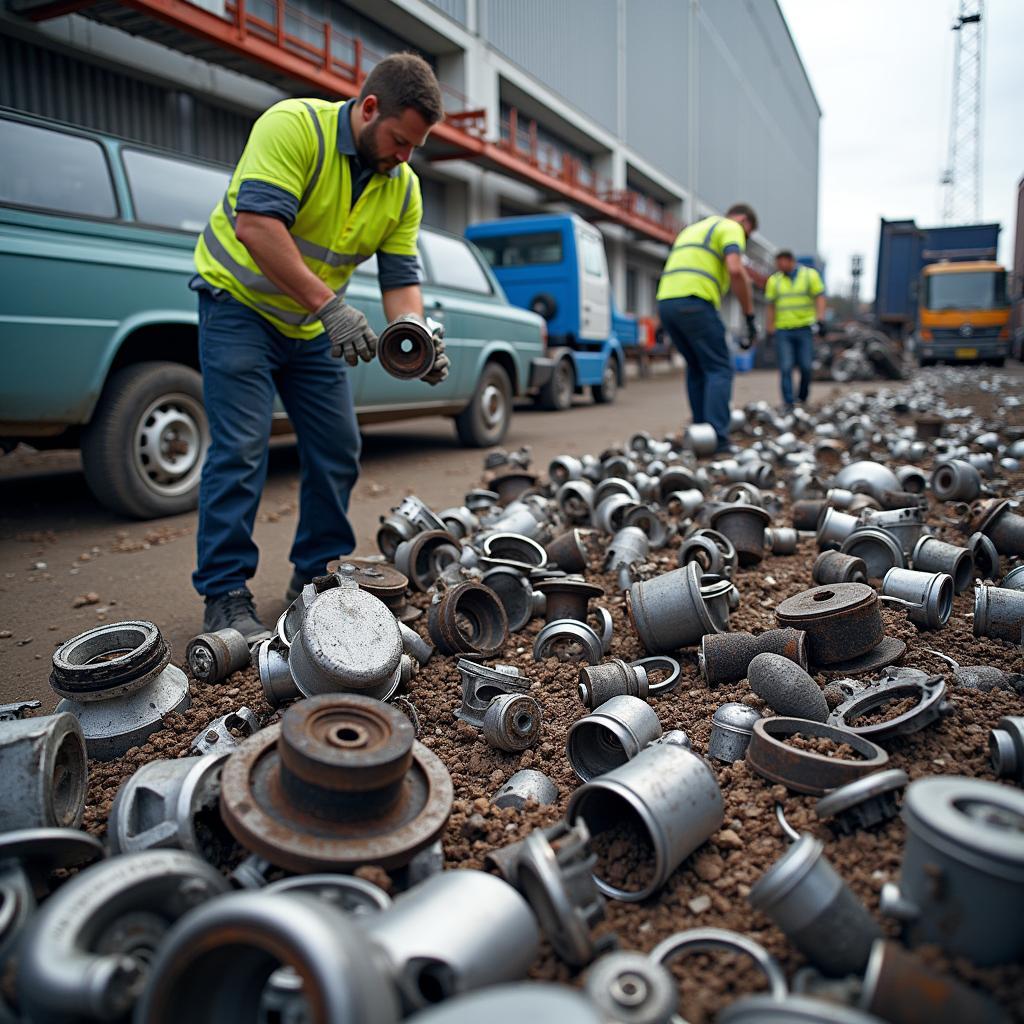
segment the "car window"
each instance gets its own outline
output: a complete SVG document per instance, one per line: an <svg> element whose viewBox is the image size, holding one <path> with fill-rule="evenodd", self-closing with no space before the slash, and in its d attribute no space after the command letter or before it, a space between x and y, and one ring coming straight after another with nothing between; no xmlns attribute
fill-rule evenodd
<svg viewBox="0 0 1024 1024"><path fill-rule="evenodd" d="M420 237L420 243L426 254L433 282L437 285L485 294L492 294L490 281L475 255L462 240L424 232Z"/></svg>
<svg viewBox="0 0 1024 1024"><path fill-rule="evenodd" d="M581 233L579 236L584 267L586 274L595 277L604 277L606 273L606 266L603 242L598 238L588 233Z"/></svg>
<svg viewBox="0 0 1024 1024"><path fill-rule="evenodd" d="M137 220L143 223L196 233L202 230L213 210L225 192L230 180L230 172L138 150L124 149L122 155Z"/></svg>
<svg viewBox="0 0 1024 1024"><path fill-rule="evenodd" d="M540 264L557 264L562 262L563 248L561 231L501 236L481 237L473 240L491 266L496 269L519 266L528 266Z"/></svg>
<svg viewBox="0 0 1024 1024"><path fill-rule="evenodd" d="M93 140L33 125L0 119L0 202L104 219L116 218L118 210L106 156L101 146Z"/></svg>

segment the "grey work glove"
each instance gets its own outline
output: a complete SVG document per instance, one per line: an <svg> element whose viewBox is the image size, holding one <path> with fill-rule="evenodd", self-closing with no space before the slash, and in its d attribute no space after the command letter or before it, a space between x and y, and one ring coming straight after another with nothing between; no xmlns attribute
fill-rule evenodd
<svg viewBox="0 0 1024 1024"><path fill-rule="evenodd" d="M443 382L448 376L450 362L445 352L444 340L444 324L427 316L425 323L431 333L435 349L435 361L430 371L422 379L427 383L433 386Z"/></svg>
<svg viewBox="0 0 1024 1024"><path fill-rule="evenodd" d="M340 297L334 296L316 311L316 315L323 325L332 345L331 355L337 358L343 356L350 366L356 366L360 359L369 362L375 357L377 346L377 337L370 327L364 314L350 305L344 303Z"/></svg>
<svg viewBox="0 0 1024 1024"><path fill-rule="evenodd" d="M738 343L740 348L745 351L750 349L757 339L757 332L755 320L753 315L746 315L746 335L739 338Z"/></svg>

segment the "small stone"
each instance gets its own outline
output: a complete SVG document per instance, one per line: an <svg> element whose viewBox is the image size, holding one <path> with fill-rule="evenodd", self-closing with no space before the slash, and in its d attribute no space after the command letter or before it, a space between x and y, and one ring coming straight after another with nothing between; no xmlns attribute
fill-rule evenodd
<svg viewBox="0 0 1024 1024"><path fill-rule="evenodd" d="M487 830L487 822L481 814L475 813L468 818L463 824L461 828L461 832L464 838L473 839L479 838L486 834Z"/></svg>
<svg viewBox="0 0 1024 1024"><path fill-rule="evenodd" d="M688 901L688 906L693 914L700 914L710 909L712 902L711 898L706 895L701 895Z"/></svg>
<svg viewBox="0 0 1024 1024"><path fill-rule="evenodd" d="M718 847L726 849L741 849L744 845L739 835L732 829L724 829L717 834L712 840Z"/></svg>
<svg viewBox="0 0 1024 1024"><path fill-rule="evenodd" d="M702 854L696 860L694 867L694 872L701 880L711 882L716 880L721 877L723 869L723 862L720 856L713 854Z"/></svg>
<svg viewBox="0 0 1024 1024"><path fill-rule="evenodd" d="M100 598L98 594L94 592L90 592L75 597L72 602L72 607L77 608L90 605L95 605L99 604Z"/></svg>
<svg viewBox="0 0 1024 1024"><path fill-rule="evenodd" d="M28 638L23 638L16 641L16 646L22 647L27 645L33 642L34 637L26 637Z"/></svg>
<svg viewBox="0 0 1024 1024"><path fill-rule="evenodd" d="M33 570L45 570L48 568L48 564L45 562L37 562L33 564Z"/></svg>
<svg viewBox="0 0 1024 1024"><path fill-rule="evenodd" d="M13 635L12 631L5 629L0 631L0 639L10 639Z"/></svg>

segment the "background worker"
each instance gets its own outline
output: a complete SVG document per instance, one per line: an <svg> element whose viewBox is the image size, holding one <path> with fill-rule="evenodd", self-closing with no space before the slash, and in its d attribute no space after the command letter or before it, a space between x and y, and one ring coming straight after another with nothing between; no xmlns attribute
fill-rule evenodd
<svg viewBox="0 0 1024 1024"><path fill-rule="evenodd" d="M825 305L824 286L817 269L797 264L791 250L781 250L776 256L777 271L766 282L765 295L768 305L766 316L766 332L769 342L774 339L781 381L783 402L787 409L794 405L792 374L794 366L799 367L800 377L797 401L802 403L807 401L813 368L813 349L812 326L816 321L819 338L824 336Z"/></svg>
<svg viewBox="0 0 1024 1024"><path fill-rule="evenodd" d="M662 324L686 362L686 385L694 423L708 422L716 431L719 452L731 449L728 438L733 368L723 323L719 315L722 298L731 286L741 305L746 320L747 334L740 344L748 349L756 339L751 284L741 259L748 237L758 226L755 210L741 203L731 206L724 217L708 217L683 229L676 238L662 272L657 293L659 316Z"/></svg>
<svg viewBox="0 0 1024 1024"><path fill-rule="evenodd" d="M269 634L257 616L247 582L255 573L259 554L251 534L266 475L275 390L279 394L296 433L301 467L299 520L290 556L294 569L288 595L325 570L326 561L352 551L356 542L347 515L350 493L359 473L360 438L345 366L374 358L377 340L363 313L344 302L345 288L357 264L377 253L384 313L388 321L407 313L424 316L416 244L422 213L420 186L407 161L443 115L440 89L430 65L410 53L385 58L368 75L356 100L338 104L318 99L288 99L273 106L256 121L222 203L213 212L194 250L197 273L191 285L199 294L200 359L211 439L201 478L195 588L205 599L204 631L235 627L250 641ZM426 383L437 384L448 375L440 327L434 324L438 358Z"/></svg>

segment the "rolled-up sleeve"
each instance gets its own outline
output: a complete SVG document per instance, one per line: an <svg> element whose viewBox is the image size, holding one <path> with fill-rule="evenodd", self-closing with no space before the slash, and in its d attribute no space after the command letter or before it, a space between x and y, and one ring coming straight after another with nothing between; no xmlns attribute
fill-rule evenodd
<svg viewBox="0 0 1024 1024"><path fill-rule="evenodd" d="M410 169L408 174L406 195L400 220L396 226L383 241L378 250L378 274L381 291L422 283L421 268L417 252L417 243L422 216L422 199L418 177Z"/></svg>
<svg viewBox="0 0 1024 1024"><path fill-rule="evenodd" d="M272 216L280 220L289 228L294 222L299 208L299 199L284 188L266 182L249 179L241 182L235 206L236 212L247 212L267 216Z"/></svg>
<svg viewBox="0 0 1024 1024"><path fill-rule="evenodd" d="M396 254L386 252L382 250L377 253L378 269L378 280L382 292L388 290L420 284L422 280L422 269L418 256L414 255Z"/></svg>

